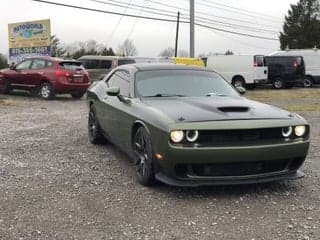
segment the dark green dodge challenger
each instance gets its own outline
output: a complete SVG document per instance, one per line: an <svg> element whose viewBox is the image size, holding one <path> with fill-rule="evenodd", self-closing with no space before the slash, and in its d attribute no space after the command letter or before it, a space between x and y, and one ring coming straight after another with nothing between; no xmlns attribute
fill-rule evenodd
<svg viewBox="0 0 320 240"><path fill-rule="evenodd" d="M110 141L127 153L135 161L138 180L142 185L151 185L156 179L169 185L184 186L220 185L256 183L287 179L295 179L303 177L303 173L298 170L305 160L309 146L309 125L301 116L275 107L247 99L241 96L238 92L244 93L244 89L240 88L236 90L216 73L204 68L180 65L127 65L116 68L105 79L95 83L88 90L89 117L88 124L89 140L95 144Z"/></svg>

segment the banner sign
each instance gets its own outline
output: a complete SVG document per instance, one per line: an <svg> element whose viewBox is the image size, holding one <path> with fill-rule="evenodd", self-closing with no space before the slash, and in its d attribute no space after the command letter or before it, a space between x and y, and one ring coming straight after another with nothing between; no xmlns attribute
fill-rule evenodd
<svg viewBox="0 0 320 240"><path fill-rule="evenodd" d="M24 22L14 23L8 24L8 28L9 52L9 63L17 63L21 61L26 57L31 56L46 55L50 55L50 42L51 38L50 19L46 19L44 20L40 20Z"/></svg>

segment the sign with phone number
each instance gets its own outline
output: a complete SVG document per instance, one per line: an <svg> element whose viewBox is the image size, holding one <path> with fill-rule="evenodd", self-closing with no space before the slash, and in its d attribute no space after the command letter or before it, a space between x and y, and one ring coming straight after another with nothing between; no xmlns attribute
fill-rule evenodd
<svg viewBox="0 0 320 240"><path fill-rule="evenodd" d="M50 48L47 46L43 46L41 47L28 47L14 48L10 48L9 50L10 56L18 55L23 54L36 54L43 55L50 54Z"/></svg>

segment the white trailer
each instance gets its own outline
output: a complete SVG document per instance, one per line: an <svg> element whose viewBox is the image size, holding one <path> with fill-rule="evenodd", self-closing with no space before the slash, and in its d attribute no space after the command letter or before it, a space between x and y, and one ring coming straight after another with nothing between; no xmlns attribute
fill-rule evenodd
<svg viewBox="0 0 320 240"><path fill-rule="evenodd" d="M312 49L291 49L283 51L278 51L271 54L269 55L274 56L302 56L304 60L306 70L305 77L303 81L304 86L306 87L310 87L314 84L320 84L320 50L316 48Z"/></svg>
<svg viewBox="0 0 320 240"><path fill-rule="evenodd" d="M228 81L235 86L239 86L249 88L253 88L255 85L255 83L267 82L268 77L267 70L267 66L265 66L264 55L215 55L213 56L208 56L206 66L212 69L220 74Z"/></svg>

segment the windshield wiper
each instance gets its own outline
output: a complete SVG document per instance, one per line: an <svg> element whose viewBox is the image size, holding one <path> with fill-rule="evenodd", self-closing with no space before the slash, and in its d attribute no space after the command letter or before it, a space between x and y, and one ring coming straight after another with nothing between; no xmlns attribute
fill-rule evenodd
<svg viewBox="0 0 320 240"><path fill-rule="evenodd" d="M178 94L170 94L160 93L156 93L158 94L147 96L141 96L144 97L186 97L186 95Z"/></svg>

